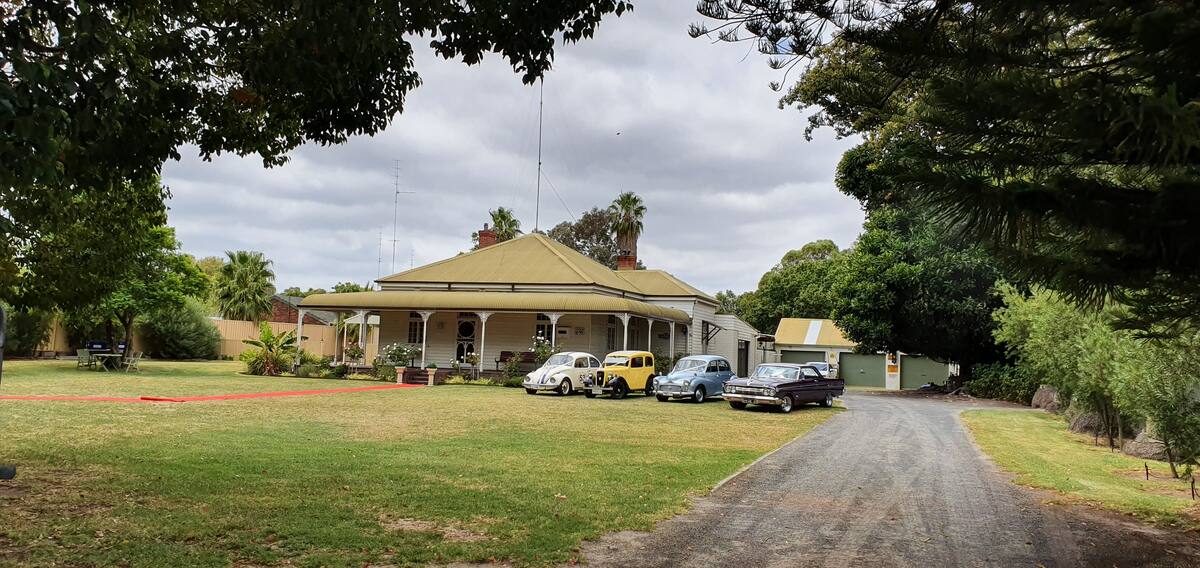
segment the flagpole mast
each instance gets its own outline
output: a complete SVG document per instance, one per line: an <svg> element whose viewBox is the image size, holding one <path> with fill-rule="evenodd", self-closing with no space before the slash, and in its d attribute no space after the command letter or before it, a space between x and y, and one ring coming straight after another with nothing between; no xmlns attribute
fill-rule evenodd
<svg viewBox="0 0 1200 568"><path fill-rule="evenodd" d="M544 87L544 79L539 79L539 100L538 135L538 151L537 174L537 188L535 204L535 222L534 231L538 231L540 216L540 183L542 175L542 136Z"/></svg>

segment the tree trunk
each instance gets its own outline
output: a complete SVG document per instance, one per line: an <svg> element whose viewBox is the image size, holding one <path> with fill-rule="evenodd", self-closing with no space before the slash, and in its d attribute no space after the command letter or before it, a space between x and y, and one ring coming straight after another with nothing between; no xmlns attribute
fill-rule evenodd
<svg viewBox="0 0 1200 568"><path fill-rule="evenodd" d="M122 352L123 357L128 357L132 348L133 332L133 327L135 316L134 314L125 314L122 318L122 322L125 332L125 348Z"/></svg>
<svg viewBox="0 0 1200 568"><path fill-rule="evenodd" d="M1171 446L1170 442L1165 434L1162 434L1162 440L1163 444L1173 478L1178 479L1179 475L1176 466L1174 454L1171 450Z"/></svg>
<svg viewBox="0 0 1200 568"><path fill-rule="evenodd" d="M109 352L113 352L116 346L115 331L111 318L108 318L105 323L106 339L108 343Z"/></svg>

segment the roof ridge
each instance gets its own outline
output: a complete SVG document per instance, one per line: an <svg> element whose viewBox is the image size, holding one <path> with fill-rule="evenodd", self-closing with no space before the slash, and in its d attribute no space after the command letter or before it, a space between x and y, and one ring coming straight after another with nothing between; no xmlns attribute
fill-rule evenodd
<svg viewBox="0 0 1200 568"><path fill-rule="evenodd" d="M533 235L536 233L529 233L485 247L476 248L472 250L446 258L389 275L381 277L375 281L379 282L413 272L440 265L455 260L489 250L494 250L498 247L502 247L508 244Z"/></svg>
<svg viewBox="0 0 1200 568"><path fill-rule="evenodd" d="M579 276L586 281L593 284L597 284L593 278L591 278L587 275L577 266L564 255L548 242L550 239L534 232L530 234L539 236L538 242L544 246L567 265L572 270Z"/></svg>

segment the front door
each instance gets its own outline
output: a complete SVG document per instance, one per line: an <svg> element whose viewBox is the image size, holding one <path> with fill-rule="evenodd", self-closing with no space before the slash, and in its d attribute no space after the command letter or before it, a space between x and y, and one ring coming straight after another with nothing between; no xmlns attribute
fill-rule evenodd
<svg viewBox="0 0 1200 568"><path fill-rule="evenodd" d="M748 376L748 369L750 341L739 340L737 359L737 376L742 377Z"/></svg>
<svg viewBox="0 0 1200 568"><path fill-rule="evenodd" d="M456 337L456 346L455 357L457 361L463 361L467 355L477 352L475 347L479 325L476 317L460 316L457 324Z"/></svg>

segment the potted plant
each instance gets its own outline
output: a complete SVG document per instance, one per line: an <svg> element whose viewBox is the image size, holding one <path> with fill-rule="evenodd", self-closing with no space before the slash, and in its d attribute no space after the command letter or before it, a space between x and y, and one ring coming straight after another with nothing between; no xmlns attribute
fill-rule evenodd
<svg viewBox="0 0 1200 568"><path fill-rule="evenodd" d="M438 367L436 363L430 362L426 367L426 371L428 376L427 383L429 386L433 386L435 383L435 377Z"/></svg>
<svg viewBox="0 0 1200 568"><path fill-rule="evenodd" d="M362 347L356 344L351 344L344 348L344 356L353 362L358 362L364 357L364 351Z"/></svg>

